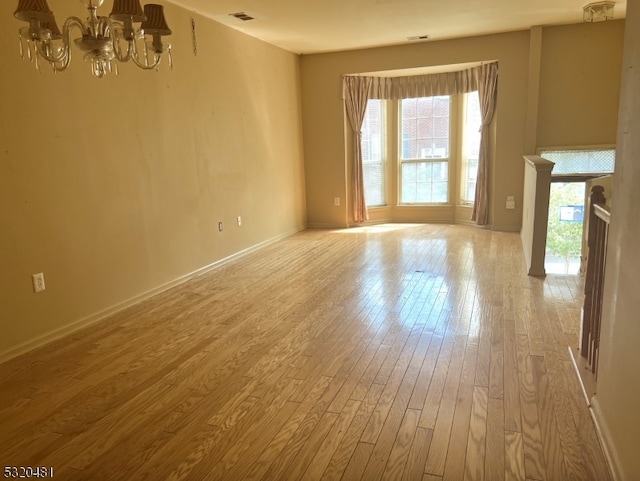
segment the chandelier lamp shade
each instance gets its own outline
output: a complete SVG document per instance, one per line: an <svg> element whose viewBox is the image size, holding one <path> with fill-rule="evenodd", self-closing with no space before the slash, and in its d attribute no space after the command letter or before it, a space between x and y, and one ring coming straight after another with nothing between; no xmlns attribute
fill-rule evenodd
<svg viewBox="0 0 640 481"><path fill-rule="evenodd" d="M158 69L164 53L168 58L168 64L172 67L171 45L163 43L162 38L172 33L165 20L163 6L156 4L147 4L142 8L139 0L114 0L112 12L108 17L98 15L97 9L101 6L104 0L79 0L85 4L89 14L85 22L77 17L70 17L65 20L61 31L46 0L19 0L14 16L29 25L19 29L21 55L35 63L36 69L40 70L41 59L46 61L55 72L65 71L70 65L72 54L72 31L76 30L81 34L73 42L84 54L84 60L91 64L92 74L96 77L102 77L109 73L118 74L118 63L132 62L139 67L146 70Z"/></svg>

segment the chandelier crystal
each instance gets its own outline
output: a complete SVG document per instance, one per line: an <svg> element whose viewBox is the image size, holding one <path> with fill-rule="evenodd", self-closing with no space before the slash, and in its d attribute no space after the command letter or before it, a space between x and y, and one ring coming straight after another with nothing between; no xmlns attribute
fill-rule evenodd
<svg viewBox="0 0 640 481"><path fill-rule="evenodd" d="M114 0L112 12L108 17L98 15L97 10L102 4L104 0L79 0L87 6L89 15L85 22L77 17L69 17L65 21L61 32L58 27L54 15L47 4L46 0L19 0L18 6L14 14L17 19L27 22L30 26L19 28L20 44L20 53L34 63L37 70L40 70L40 59L46 60L55 72L64 71L69 67L72 55L71 40L71 32L74 28L81 33L81 37L74 39L74 43L84 54L84 60L91 64L92 74L99 78L109 73L119 74L117 64L131 61L144 70L158 69L163 55L166 51L170 67L172 68L171 45L162 43L162 37L172 33L165 20L163 6L155 4L146 4L142 10L139 0Z"/></svg>

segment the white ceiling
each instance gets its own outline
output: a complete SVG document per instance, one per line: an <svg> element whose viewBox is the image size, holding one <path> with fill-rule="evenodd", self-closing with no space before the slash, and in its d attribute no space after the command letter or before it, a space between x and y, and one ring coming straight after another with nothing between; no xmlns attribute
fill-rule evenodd
<svg viewBox="0 0 640 481"><path fill-rule="evenodd" d="M552 25L582 22L582 6L592 2L587 0L356 0L168 0L173 3L292 52L304 54L364 48L408 43L407 37L429 35L429 41L526 29L538 25ZM618 0L615 5L615 18L624 18L627 2ZM229 15L238 11L255 18L245 22Z"/></svg>

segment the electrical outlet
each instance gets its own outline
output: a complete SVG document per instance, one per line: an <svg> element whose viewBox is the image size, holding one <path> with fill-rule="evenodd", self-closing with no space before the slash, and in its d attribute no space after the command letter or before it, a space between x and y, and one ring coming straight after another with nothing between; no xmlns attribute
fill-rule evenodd
<svg viewBox="0 0 640 481"><path fill-rule="evenodd" d="M219 232L222 232L223 230L223 222L221 221L219 222L218 223L218 228Z"/></svg>
<svg viewBox="0 0 640 481"><path fill-rule="evenodd" d="M340 197L334 197L334 206L340 206L341 201Z"/></svg>
<svg viewBox="0 0 640 481"><path fill-rule="evenodd" d="M506 202L506 209L513 210L511 209L515 209L515 200L513 196L508 196Z"/></svg>
<svg viewBox="0 0 640 481"><path fill-rule="evenodd" d="M45 289L45 284L44 275L43 273L40 273L32 275L32 280L34 293L38 293L44 291Z"/></svg>
<svg viewBox="0 0 640 481"><path fill-rule="evenodd" d="M238 227L242 226L242 220L241 216L238 216L237 219L237 223Z"/></svg>

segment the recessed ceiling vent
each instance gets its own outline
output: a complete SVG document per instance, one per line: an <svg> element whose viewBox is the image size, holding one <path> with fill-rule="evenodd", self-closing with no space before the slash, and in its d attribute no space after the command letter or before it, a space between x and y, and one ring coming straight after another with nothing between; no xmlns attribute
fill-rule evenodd
<svg viewBox="0 0 640 481"><path fill-rule="evenodd" d="M243 12L238 12L230 14L229 15L234 17L243 21L247 21L254 20L254 17L252 17Z"/></svg>
<svg viewBox="0 0 640 481"><path fill-rule="evenodd" d="M412 41L416 41L425 40L429 38L429 35L428 35L424 34L426 35L413 36L407 37L407 40Z"/></svg>

